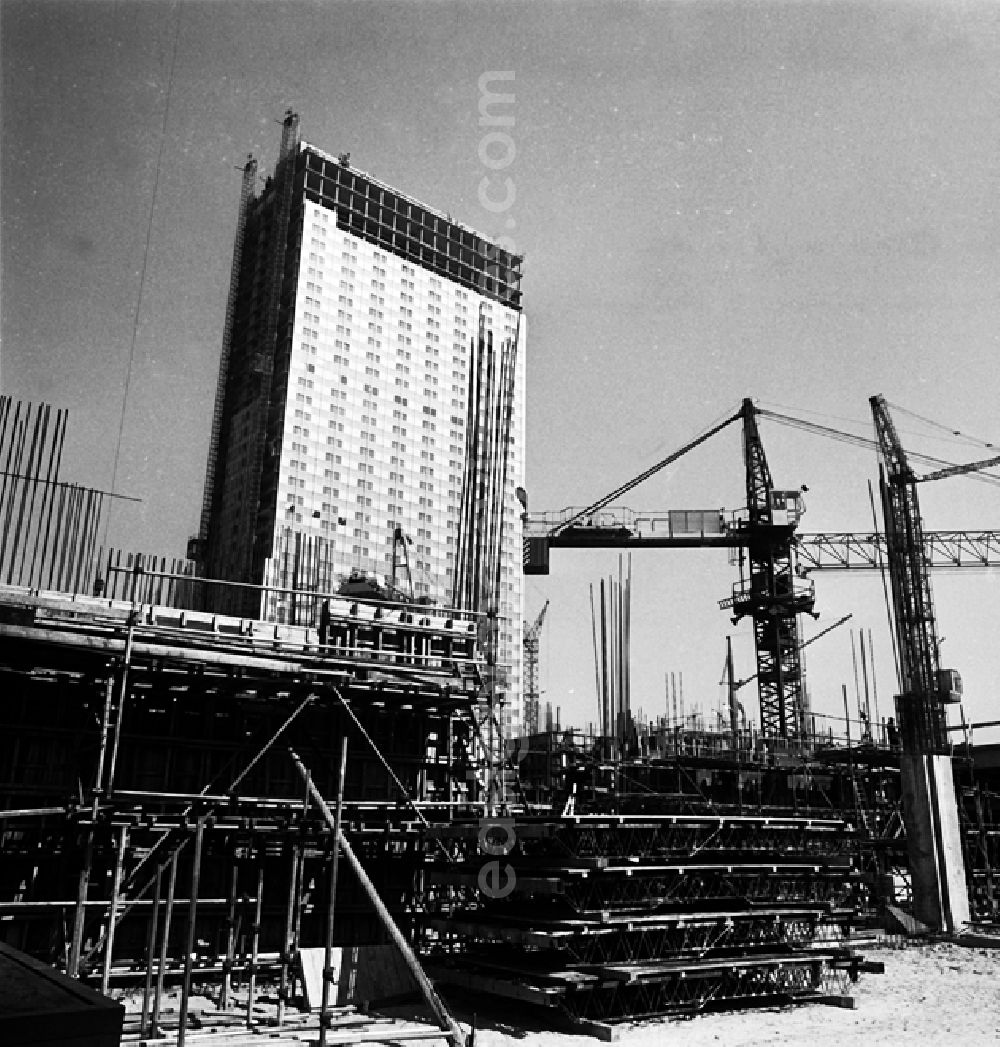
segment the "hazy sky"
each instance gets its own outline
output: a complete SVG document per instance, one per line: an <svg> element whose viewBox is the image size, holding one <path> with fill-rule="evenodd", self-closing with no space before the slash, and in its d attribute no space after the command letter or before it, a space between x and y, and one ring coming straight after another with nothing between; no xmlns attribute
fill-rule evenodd
<svg viewBox="0 0 1000 1047"><path fill-rule="evenodd" d="M1000 7L995 3L651 3L211 2L1 0L2 64L2 390L71 409L66 478L110 486L133 331L134 359L123 427L118 489L145 501L112 519L111 541L176 556L197 525L242 166L250 151L270 170L287 106L300 113L304 138L490 235L508 234L525 256L528 374L528 493L533 510L583 504L616 487L736 408L743 396L834 426L871 434L868 397L874 394L981 440L979 448L897 415L906 445L956 461L984 458L981 442L1000 443L996 357L1000 310ZM739 675L754 671L750 622L734 627L717 605L735 580L724 553L669 551L634 556L634 703L661 712L663 671L683 672L686 701L716 707L727 632L733 634ZM595 716L588 585L616 568L616 556L556 551L550 579L528 579L527 617L552 600L542 639L542 696L579 723ZM869 529L868 481L876 475L875 454L763 422L763 437L777 486L810 487L803 530ZM969 719L997 718L997 574L958 571L934 578L945 662L964 673ZM743 470L735 427L629 497L632 508L735 508L743 501ZM513 71L514 205L496 216L480 204L479 77L489 71ZM846 613L875 634L881 713L888 712L893 685L881 585L875 577L816 574L820 620L804 626L809 636ZM927 529L996 526L1000 492L986 484L955 478L920 488ZM854 694L848 626L807 651L815 707L839 712L842 683Z"/></svg>

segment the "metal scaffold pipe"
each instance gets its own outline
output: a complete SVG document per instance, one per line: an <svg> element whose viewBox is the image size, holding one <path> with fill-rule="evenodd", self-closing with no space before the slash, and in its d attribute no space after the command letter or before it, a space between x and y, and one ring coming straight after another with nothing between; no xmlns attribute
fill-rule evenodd
<svg viewBox="0 0 1000 1047"><path fill-rule="evenodd" d="M347 861L376 912L383 926L400 952L409 970L416 980L424 998L453 1047L466 1047L465 1035L446 1009L412 949L393 919L337 822L336 817L313 782L310 773L294 750L289 749L289 754L310 795L330 829L335 835L335 843Z"/></svg>

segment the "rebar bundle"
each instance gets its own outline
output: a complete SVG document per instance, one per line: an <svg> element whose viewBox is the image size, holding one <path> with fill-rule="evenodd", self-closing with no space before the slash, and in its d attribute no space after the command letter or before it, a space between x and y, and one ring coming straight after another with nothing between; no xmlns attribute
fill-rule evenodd
<svg viewBox="0 0 1000 1047"><path fill-rule="evenodd" d="M197 605L197 595L204 586L195 576L195 565L193 561L144 553L135 553L111 548L103 558L104 570L102 595L110 600L130 600L136 604L154 604L163 606L192 608Z"/></svg>
<svg viewBox="0 0 1000 1047"><path fill-rule="evenodd" d="M0 461L3 470L0 482L0 579L4 584L78 592L89 589L97 561L97 542L109 493L61 481L59 475L66 435L68 412L44 404L36 405L2 396L0 400Z"/></svg>
<svg viewBox="0 0 1000 1047"><path fill-rule="evenodd" d="M504 509L516 363L516 339L504 342L498 350L494 348L493 333L481 325L477 341L472 345L466 430L465 457L452 604L463 609L496 614L498 604Z"/></svg>
<svg viewBox="0 0 1000 1047"><path fill-rule="evenodd" d="M629 741L631 719L630 672L632 556L628 557L626 569L623 558L619 555L618 578L601 579L599 586L599 604L595 606L593 585L591 588L591 605L595 663L595 673L602 737L612 739L617 753L623 753Z"/></svg>
<svg viewBox="0 0 1000 1047"><path fill-rule="evenodd" d="M335 543L329 539L284 527L276 534L273 557L268 559L265 575L265 599L262 614L266 619L301 625L315 625L319 618L324 594L328 595L337 589L338 579Z"/></svg>

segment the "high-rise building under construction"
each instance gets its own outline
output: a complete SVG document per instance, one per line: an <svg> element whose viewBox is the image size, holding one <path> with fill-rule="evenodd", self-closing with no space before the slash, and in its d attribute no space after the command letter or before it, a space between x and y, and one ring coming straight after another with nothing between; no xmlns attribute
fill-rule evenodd
<svg viewBox="0 0 1000 1047"><path fill-rule="evenodd" d="M300 624L318 618L322 596L362 579L387 592L482 612L484 637L493 640L498 685L514 730L520 721L522 605L520 488L523 483L525 340L520 287L520 258L444 214L355 169L347 155L333 156L299 139L299 118L289 111L283 123L280 153L272 176L259 187L256 160L248 159L244 174L197 553L203 576L247 585L212 587L216 609Z"/></svg>

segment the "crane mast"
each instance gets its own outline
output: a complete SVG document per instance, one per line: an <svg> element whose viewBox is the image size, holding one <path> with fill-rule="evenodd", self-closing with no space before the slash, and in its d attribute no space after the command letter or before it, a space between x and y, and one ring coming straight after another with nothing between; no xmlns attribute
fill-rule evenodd
<svg viewBox="0 0 1000 1047"><path fill-rule="evenodd" d="M911 469L883 397L874 395L870 400L880 459L880 486L883 509L886 553L893 603L900 689L896 705L901 740L900 777L915 916L931 928L953 932L969 920L969 900L952 764L947 745L945 701L958 699L953 682L944 690L945 677L955 677L941 672L928 562L916 488L919 479ZM956 475L982 467L981 462L939 471L935 476Z"/></svg>
<svg viewBox="0 0 1000 1047"><path fill-rule="evenodd" d="M940 690L941 677L936 626L925 541L916 488L917 478L909 464L883 397L874 395L870 401L881 461L880 485L884 519L886 549L894 611L894 623L899 661L900 693L896 700L901 740L905 753L941 753L947 748L946 716Z"/></svg>
<svg viewBox="0 0 1000 1047"><path fill-rule="evenodd" d="M750 399L744 399L741 409L621 487L583 509L568 509L556 519L526 518L524 573L547 574L550 547L617 547L639 545L666 547L724 547L739 550L740 578L731 595L720 601L720 608L731 610L734 624L746 615L753 619L762 736L799 742L806 737L805 696L798 614L813 613L814 591L812 582L797 578L795 532L802 508L800 491L775 490L757 424L758 410ZM607 508L612 500L624 494L735 421L742 421L747 508L745 517L728 527L721 512L699 511L655 514L647 519L621 519L617 511Z"/></svg>
<svg viewBox="0 0 1000 1047"><path fill-rule="evenodd" d="M750 399L744 399L742 408L743 426L743 449L746 478L747 520L739 526L744 533L740 548L740 581L734 588L732 597L721 604L732 608L734 623L746 615L753 617L762 736L773 738L803 740L806 733L806 711L798 614L812 612L815 597L812 583L796 581L794 534L802 506L799 491L775 491L756 421L756 409Z"/></svg>

